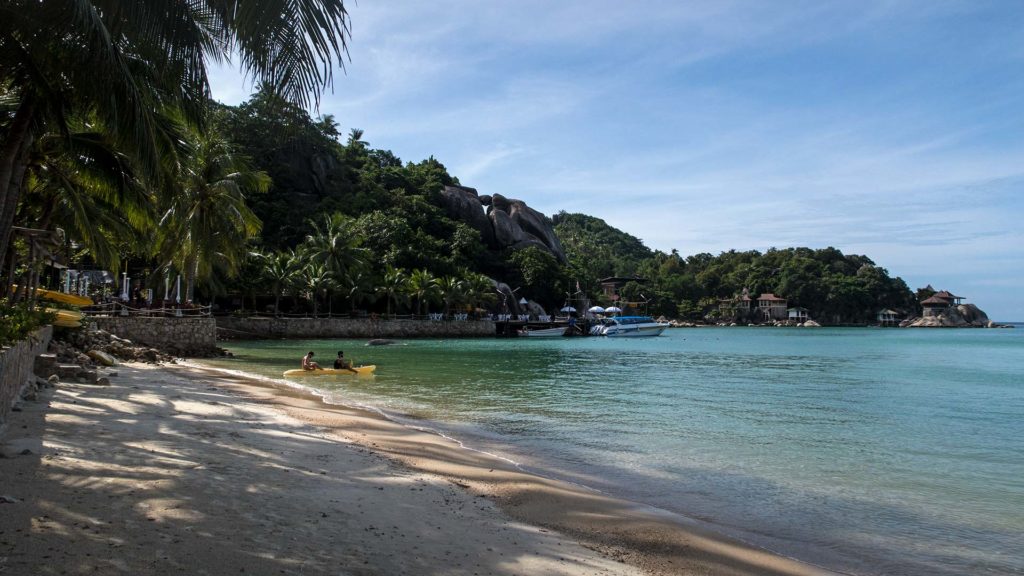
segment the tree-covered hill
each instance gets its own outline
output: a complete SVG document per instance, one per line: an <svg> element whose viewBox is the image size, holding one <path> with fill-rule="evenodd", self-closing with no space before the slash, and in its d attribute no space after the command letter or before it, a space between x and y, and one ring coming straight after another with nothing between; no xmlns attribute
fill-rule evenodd
<svg viewBox="0 0 1024 576"><path fill-rule="evenodd" d="M915 313L916 300L901 278L894 279L865 256L845 255L833 248L814 250L807 248L689 255L651 251L641 240L592 216L562 212L551 218L569 263L564 266L544 251L533 247L521 250L495 249L482 240L480 232L446 211L440 194L444 187L460 183L436 158L404 163L390 151L372 148L360 130L352 130L342 142L336 122L329 116L314 119L297 106L262 92L241 106L219 108L218 125L245 156L272 178L268 192L249 198L249 204L264 226L256 248L266 253L296 248L316 235L315 222L339 214L338 225L362 255L362 273L369 292L402 270L408 275L417 270L436 278L484 275L520 288L520 293L550 309L559 306L578 283L591 298L600 299L599 279L610 276L637 276L648 280L644 286L633 283L624 286L621 295L630 300L650 299L649 312L672 317L715 318L719 301L747 291L753 295L771 291L810 311L812 317L828 323L868 323L882 307ZM395 300L394 307L414 308L414 300ZM418 291L426 299L434 291Z"/></svg>
<svg viewBox="0 0 1024 576"><path fill-rule="evenodd" d="M555 217L557 230L570 262L571 274L587 285L590 294L598 294L595 280L607 276L637 276L647 280L646 286L627 284L622 290L622 296L630 301L649 299L651 313L693 319L716 318L720 300L732 298L746 291L753 297L768 291L788 299L789 305L807 308L811 317L827 323L871 323L879 310L890 308L909 314L917 314L917 299L901 278L892 278L884 268L877 267L870 258L860 255L846 255L832 247L821 249L801 248L771 249L764 253L755 250L740 252L733 250L716 255L701 253L684 258L675 251L668 253L651 251L636 238L610 226L602 220L587 215L561 213Z"/></svg>

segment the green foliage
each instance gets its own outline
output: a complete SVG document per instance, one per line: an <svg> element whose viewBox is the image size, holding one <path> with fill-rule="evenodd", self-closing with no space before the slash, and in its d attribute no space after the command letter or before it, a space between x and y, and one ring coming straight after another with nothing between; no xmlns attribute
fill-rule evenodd
<svg viewBox="0 0 1024 576"><path fill-rule="evenodd" d="M517 283L522 286L521 295L535 301L548 308L554 307L564 300L568 281L565 270L549 252L535 246L531 246L514 252L510 256L510 260L518 274Z"/></svg>
<svg viewBox="0 0 1024 576"><path fill-rule="evenodd" d="M807 308L812 318L829 323L866 323L874 321L876 312L887 307L910 314L917 313L917 300L902 279L889 277L888 272L863 255L846 255L832 247L816 250L808 248L770 249L764 253L756 251L727 251L716 256L706 253L695 254L684 259L675 251L668 253L650 251L637 239L609 226L603 220L580 214L562 213L555 217L557 232L570 261L569 273L580 281L592 295L597 293L596 280L608 276L638 276L647 280L646 284L629 283L619 290L625 300L646 302L648 313L698 320L718 316L718 301L736 296L747 290L753 298L762 293L771 292L788 299L789 305Z"/></svg>
<svg viewBox="0 0 1024 576"><path fill-rule="evenodd" d="M10 345L26 338L37 329L53 322L55 318L55 314L42 309L34 309L23 303L11 306L4 300L0 300L0 346Z"/></svg>
<svg viewBox="0 0 1024 576"><path fill-rule="evenodd" d="M563 211L553 217L554 229L562 244L569 262L569 275L587 289L587 293L595 293L599 291L596 280L612 276L630 276L638 274L638 267L645 261L653 257L654 253L637 238L610 226L603 220L588 215L567 213Z"/></svg>

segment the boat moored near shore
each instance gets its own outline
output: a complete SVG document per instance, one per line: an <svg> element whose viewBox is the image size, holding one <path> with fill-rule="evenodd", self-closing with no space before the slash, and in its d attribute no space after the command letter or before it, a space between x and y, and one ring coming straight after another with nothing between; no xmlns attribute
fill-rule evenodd
<svg viewBox="0 0 1024 576"><path fill-rule="evenodd" d="M595 335L601 335L611 337L649 337L661 335L664 330L670 326L668 323L659 322L648 316L622 316L603 319L603 323L592 328L591 333Z"/></svg>

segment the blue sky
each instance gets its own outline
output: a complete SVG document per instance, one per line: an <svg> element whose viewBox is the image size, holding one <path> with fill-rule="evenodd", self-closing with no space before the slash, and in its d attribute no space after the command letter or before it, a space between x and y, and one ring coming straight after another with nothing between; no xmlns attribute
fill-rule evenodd
<svg viewBox="0 0 1024 576"><path fill-rule="evenodd" d="M361 128L373 147L389 149L408 162L434 155L465 185L523 200L549 215L561 210L591 214L644 240L651 247L686 254L793 246L834 247L867 255L915 288L929 283L965 296L998 320L1024 320L1024 51L1024 1L737 2L473 1L367 1L349 4L353 27L351 60L322 101L319 112L334 114L342 129ZM211 80L216 98L229 104L244 101L252 87L230 69L220 69Z"/></svg>

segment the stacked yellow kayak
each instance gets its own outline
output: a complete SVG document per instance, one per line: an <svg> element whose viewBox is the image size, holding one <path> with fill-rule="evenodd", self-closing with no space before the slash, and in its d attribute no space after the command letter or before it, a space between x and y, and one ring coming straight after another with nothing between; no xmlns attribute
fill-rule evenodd
<svg viewBox="0 0 1024 576"><path fill-rule="evenodd" d="M52 308L47 308L47 311L56 314L56 318L53 323L55 326L72 328L81 326L81 321L84 315L82 312L71 310Z"/></svg>
<svg viewBox="0 0 1024 576"><path fill-rule="evenodd" d="M332 369L310 370L296 369L285 371L282 376L287 377L325 376L348 375L372 375L376 368L375 364L351 368L358 374L354 374L351 370L341 369Z"/></svg>
<svg viewBox="0 0 1024 576"><path fill-rule="evenodd" d="M37 288L34 293L38 298L75 306L89 306L93 305L92 298L45 289ZM12 288L18 289L18 285L12 285Z"/></svg>

